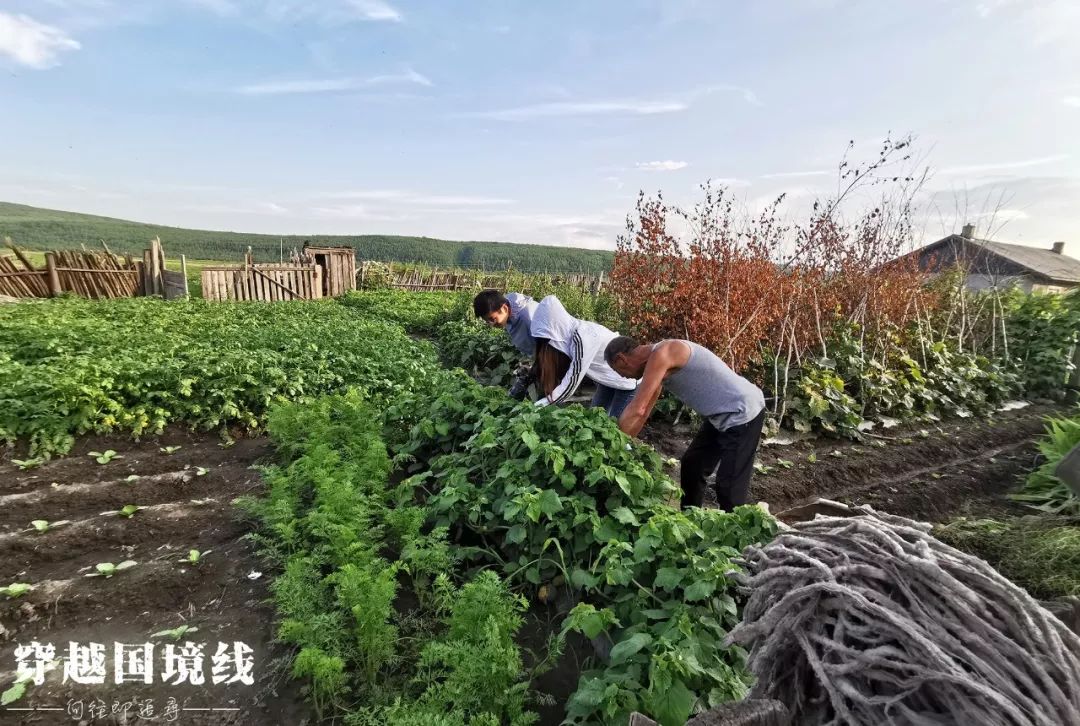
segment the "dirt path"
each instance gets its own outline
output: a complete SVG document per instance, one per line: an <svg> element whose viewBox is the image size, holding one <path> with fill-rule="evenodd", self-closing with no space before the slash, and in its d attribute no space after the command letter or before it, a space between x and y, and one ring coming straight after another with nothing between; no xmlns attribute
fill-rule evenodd
<svg viewBox="0 0 1080 726"><path fill-rule="evenodd" d="M1025 509L1004 497L1019 486L1022 477L1032 469L1036 453L1034 439L1045 430L1044 418L1061 410L1054 406L1034 406L998 413L989 419L973 418L926 425L900 427L880 432L885 438L872 438L864 443L816 438L790 444L763 446L758 458L764 470L755 474L750 494L754 500L768 502L774 513L796 507L820 496L852 504L868 504L880 510L927 521L942 521L956 515L991 516L1006 513L1022 513ZM694 432L687 428L656 427L645 438L667 456L680 457Z"/></svg>
<svg viewBox="0 0 1080 726"><path fill-rule="evenodd" d="M280 652L272 646L273 626L265 576L248 577L261 569L231 501L237 496L258 492L263 483L251 465L271 452L266 439L242 439L225 449L217 436L176 432L142 444L121 438L81 438L71 455L24 472L9 463L0 464L0 587L16 581L32 584L36 588L18 599L0 598L0 691L9 686L16 670L16 646L38 642L55 646L57 659L67 655L70 641L87 648L92 643L104 645L104 683L63 682L64 664L47 673L44 685L31 687L23 698L0 711L3 724L106 724L171 723L199 725L300 724L310 718L306 704L281 669ZM178 652L186 641L204 645L202 668L205 684L163 682L166 646L173 641L150 634L184 625L196 628L173 645ZM142 645L154 642L152 682L116 682L115 644ZM218 643L225 643L230 657L237 641L251 648L252 683L213 683ZM109 578L87 576L101 562L117 563L132 559L138 564ZM113 449L122 455L101 466L87 452ZM34 519L69 522L40 534L29 524ZM209 552L197 566L182 563L191 548ZM142 507L129 520L112 513L130 503ZM225 659L218 676L235 676L234 660ZM175 718L167 714L170 697L176 701ZM162 446L180 446L173 454L161 452ZM19 711L35 707L61 710ZM147 699L153 707L154 719L149 717Z"/></svg>

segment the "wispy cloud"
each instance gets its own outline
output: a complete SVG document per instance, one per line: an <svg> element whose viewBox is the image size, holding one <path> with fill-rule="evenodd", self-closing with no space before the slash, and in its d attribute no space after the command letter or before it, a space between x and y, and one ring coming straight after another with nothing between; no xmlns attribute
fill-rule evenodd
<svg viewBox="0 0 1080 726"><path fill-rule="evenodd" d="M269 215L274 216L285 216L290 214L290 209L273 201L245 201L233 203L196 204L187 205L182 208L190 211L213 214Z"/></svg>
<svg viewBox="0 0 1080 726"><path fill-rule="evenodd" d="M983 219L990 219L994 223L1002 224L1004 223L1029 219L1030 215L1026 211L1019 209L998 209L975 214L972 218Z"/></svg>
<svg viewBox="0 0 1080 726"><path fill-rule="evenodd" d="M645 171L673 171L682 169L689 166L689 162L684 161L665 160L661 161L638 162L634 165L637 169Z"/></svg>
<svg viewBox="0 0 1080 726"><path fill-rule="evenodd" d="M399 84L409 84L429 87L433 85L429 78L410 68L400 73L361 78L352 77L269 81L241 86L234 89L237 94L254 96L271 95L328 93L343 92L371 88L377 86Z"/></svg>
<svg viewBox="0 0 1080 726"><path fill-rule="evenodd" d="M0 12L0 55L7 56L19 64L33 69L45 69L59 65L59 57L62 53L81 49L81 44L59 28L41 23L30 17L22 14L16 15Z"/></svg>
<svg viewBox="0 0 1080 726"><path fill-rule="evenodd" d="M1080 96L1066 96L1061 99L1063 104L1070 107L1076 108L1080 108Z"/></svg>
<svg viewBox="0 0 1080 726"><path fill-rule="evenodd" d="M753 90L739 85L731 84L714 84L702 88L696 89L687 94L689 98L696 100L703 97L720 93L734 93L742 97L743 101L750 105L757 106L761 106L764 104Z"/></svg>
<svg viewBox="0 0 1080 726"><path fill-rule="evenodd" d="M567 102L551 102L497 110L472 112L465 113L464 116L502 121L519 121L540 118L607 115L650 115L672 113L683 111L690 107L684 102L674 101L622 100L607 100L601 101Z"/></svg>
<svg viewBox="0 0 1080 726"><path fill-rule="evenodd" d="M1068 154L1055 155L1016 161L991 163L951 167L940 170L941 175L956 175L1003 171L1039 166L1059 162L1069 158Z"/></svg>
<svg viewBox="0 0 1080 726"><path fill-rule="evenodd" d="M328 199L335 199L386 202L404 206L447 207L476 207L497 206L515 204L515 200L505 198L480 196L424 194L394 189L375 189L373 190L350 190L326 193L319 196Z"/></svg>
<svg viewBox="0 0 1080 726"><path fill-rule="evenodd" d="M751 186L751 182L742 178L734 177L709 178L709 183L715 186L734 187L746 187Z"/></svg>
<svg viewBox="0 0 1080 726"><path fill-rule="evenodd" d="M685 111L704 98L718 93L733 92L739 94L748 105L761 105L761 101L752 90L732 84L715 84L697 88L665 98L653 99L641 98L586 100L574 101L564 100L539 103L501 109L467 112L458 115L466 117L479 118L501 121L523 121L541 118L603 116L619 115L628 116L668 114Z"/></svg>
<svg viewBox="0 0 1080 726"><path fill-rule="evenodd" d="M183 0L190 4L207 10L223 17L241 17L247 19L264 18L275 22L288 23L315 21L330 25L339 25L354 22L404 22L404 16L397 8L383 0L321 0L314 2L307 0Z"/></svg>
<svg viewBox="0 0 1080 726"><path fill-rule="evenodd" d="M352 7L355 12L363 19L373 21L382 21L401 22L403 18L402 14L398 10L382 0L347 0L346 4Z"/></svg>
<svg viewBox="0 0 1080 726"><path fill-rule="evenodd" d="M801 178L804 177L824 176L834 173L828 170L810 170L808 171L797 171L773 173L761 175L762 180L763 179Z"/></svg>

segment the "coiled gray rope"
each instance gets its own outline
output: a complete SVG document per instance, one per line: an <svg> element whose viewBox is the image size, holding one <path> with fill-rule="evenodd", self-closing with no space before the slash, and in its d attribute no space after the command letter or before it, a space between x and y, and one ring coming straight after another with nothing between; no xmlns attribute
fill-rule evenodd
<svg viewBox="0 0 1080 726"><path fill-rule="evenodd" d="M749 575L742 581L752 589L742 620L725 641L749 648L749 667L757 679L748 698L777 699L788 707L796 724L1016 726L1080 726L1080 638L1023 591L981 561L944 544L929 535L929 526L864 508L862 517L824 518L795 525L766 546L749 548L743 555Z"/></svg>

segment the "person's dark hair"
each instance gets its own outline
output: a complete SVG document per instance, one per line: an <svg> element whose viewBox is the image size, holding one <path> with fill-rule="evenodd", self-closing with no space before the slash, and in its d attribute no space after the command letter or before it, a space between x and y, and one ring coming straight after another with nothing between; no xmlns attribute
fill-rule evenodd
<svg viewBox="0 0 1080 726"><path fill-rule="evenodd" d="M639 346L638 341L628 336L618 336L610 341L605 350L605 360L609 366L615 358L620 354L631 352Z"/></svg>
<svg viewBox="0 0 1080 726"><path fill-rule="evenodd" d="M507 305L508 301L503 293L493 289L485 289L476 295L473 301L473 308L476 317L483 317L491 313L500 309L503 305Z"/></svg>

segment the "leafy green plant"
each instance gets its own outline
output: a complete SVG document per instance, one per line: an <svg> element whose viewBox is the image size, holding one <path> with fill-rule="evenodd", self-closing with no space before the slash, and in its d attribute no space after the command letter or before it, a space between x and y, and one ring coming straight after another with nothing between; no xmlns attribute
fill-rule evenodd
<svg viewBox="0 0 1080 726"><path fill-rule="evenodd" d="M205 556L212 552L212 550L199 551L198 549L190 549L187 558L181 561L181 564L197 565L200 564Z"/></svg>
<svg viewBox="0 0 1080 726"><path fill-rule="evenodd" d="M137 563L131 560L126 560L116 564L105 562L99 563L95 565L95 572L87 575L87 577L92 577L99 576L109 578L120 572L135 566Z"/></svg>
<svg viewBox="0 0 1080 726"><path fill-rule="evenodd" d="M33 589L32 585L25 583L12 583L4 587L0 588L0 594L2 594L9 599L13 599L21 596Z"/></svg>
<svg viewBox="0 0 1080 726"><path fill-rule="evenodd" d="M159 451L167 455L171 455L183 447L179 445L171 445L169 446L160 447Z"/></svg>
<svg viewBox="0 0 1080 726"><path fill-rule="evenodd" d="M845 391L845 381L834 372L835 363L828 359L821 359L813 365L803 369L803 374L796 384L789 405L793 424L796 430L805 432L817 427L830 434L858 437L858 427L862 420L856 400Z"/></svg>
<svg viewBox="0 0 1080 726"><path fill-rule="evenodd" d="M45 462L45 457L34 457L22 460L20 459L12 459L12 463L16 465L21 470L31 469L39 466Z"/></svg>
<svg viewBox="0 0 1080 726"><path fill-rule="evenodd" d="M436 338L442 360L448 367L459 367L465 370L482 384L505 387L511 383L522 358L504 331L486 325L477 320L453 320L440 326L437 330Z"/></svg>
<svg viewBox="0 0 1080 726"><path fill-rule="evenodd" d="M69 520L61 520L50 522L48 520L38 519L36 520L32 520L30 524L38 533L44 533L49 531L54 528L62 526L69 523Z"/></svg>
<svg viewBox="0 0 1080 726"><path fill-rule="evenodd" d="M1052 417L1047 420L1046 434L1038 440L1038 448L1046 461L1029 475L1021 491L1010 497L1041 511L1054 514L1069 514L1080 515L1080 499L1072 492L1071 488L1056 475L1056 469L1062 458L1080 443L1080 417L1070 418L1060 418Z"/></svg>
<svg viewBox="0 0 1080 726"><path fill-rule="evenodd" d="M1074 367L1071 358L1072 349L1077 342L1080 329L1080 296L1074 291L1067 294L1027 294L1015 289L1002 297L1001 306L1005 313L1009 355L1017 362L1025 393L1030 396L1060 397L1065 389L1065 384Z"/></svg>
<svg viewBox="0 0 1080 726"><path fill-rule="evenodd" d="M91 451L88 455L94 458L98 464L107 464L115 458L124 458L114 450L110 449L103 452Z"/></svg>
<svg viewBox="0 0 1080 726"><path fill-rule="evenodd" d="M154 633L149 637L156 638L166 638L177 641L191 633L198 632L198 627L191 626L184 624L175 628L159 631Z"/></svg>
<svg viewBox="0 0 1080 726"><path fill-rule="evenodd" d="M140 475L132 474L125 477L124 482L127 483L133 483L137 481L141 478Z"/></svg>
<svg viewBox="0 0 1080 726"><path fill-rule="evenodd" d="M348 306L329 299L302 305L227 306L195 300L177 306L146 298L101 301L63 298L38 306L3 306L0 313L0 390L4 391L4 405L0 407L0 442L28 441L30 458L69 452L76 434L126 432L136 437L159 434L172 422L207 431L229 427L253 430L262 426L268 408L280 400L304 400L358 383L384 402L403 387L422 386L436 370L434 348L411 340L398 325L364 318Z"/></svg>
<svg viewBox="0 0 1080 726"><path fill-rule="evenodd" d="M133 504L129 504L114 512L119 516L126 518L130 518L142 508Z"/></svg>
<svg viewBox="0 0 1080 726"><path fill-rule="evenodd" d="M24 696L29 684L33 679L33 673L26 673L21 676L7 689L0 693L0 706L6 706L17 701Z"/></svg>

